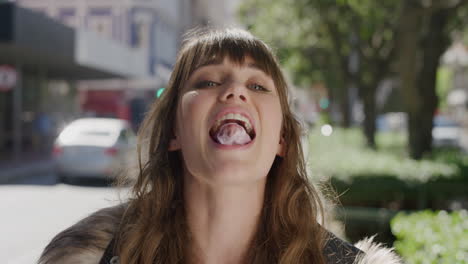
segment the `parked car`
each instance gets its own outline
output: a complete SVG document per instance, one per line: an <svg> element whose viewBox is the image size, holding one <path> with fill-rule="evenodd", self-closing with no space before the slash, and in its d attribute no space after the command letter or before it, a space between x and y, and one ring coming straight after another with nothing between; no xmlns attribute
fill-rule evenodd
<svg viewBox="0 0 468 264"><path fill-rule="evenodd" d="M438 115L434 117L433 124L432 134L433 140L433 146L438 147L449 147L460 148L460 140L462 129L459 124L458 124L450 118L446 116L442 115Z"/></svg>
<svg viewBox="0 0 468 264"><path fill-rule="evenodd" d="M377 130L381 132L402 132L407 130L407 125L408 121L407 114L403 112L387 112L389 113L380 114L377 118L376 122Z"/></svg>
<svg viewBox="0 0 468 264"><path fill-rule="evenodd" d="M71 177L96 177L103 178L115 176L117 171L130 163L135 159L136 153L136 141L135 136L128 122L124 120L111 118L82 118L74 121L65 127L56 140L54 146L53 153L58 175L63 179L67 179Z"/></svg>

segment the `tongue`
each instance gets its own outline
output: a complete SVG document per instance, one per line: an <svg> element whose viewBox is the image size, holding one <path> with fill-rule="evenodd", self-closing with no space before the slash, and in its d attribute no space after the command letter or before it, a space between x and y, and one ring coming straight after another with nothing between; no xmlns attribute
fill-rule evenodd
<svg viewBox="0 0 468 264"><path fill-rule="evenodd" d="M219 143L225 145L243 145L251 141L250 137L242 126L236 123L227 123L223 125L222 125L218 131L216 135L216 138Z"/></svg>

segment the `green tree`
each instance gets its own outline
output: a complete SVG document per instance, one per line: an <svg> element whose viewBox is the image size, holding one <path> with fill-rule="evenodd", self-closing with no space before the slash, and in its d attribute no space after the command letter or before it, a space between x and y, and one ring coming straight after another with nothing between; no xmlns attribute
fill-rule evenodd
<svg viewBox="0 0 468 264"><path fill-rule="evenodd" d="M397 22L393 10L398 9L399 1L391 0L383 2L368 0L343 0L339 1L321 0L302 0L309 5L317 7L328 30L328 34L332 41L334 51L340 62L340 68L345 78L345 83L349 83L358 88L360 98L364 107L364 119L363 130L368 147L375 148L375 134L376 128L375 121L377 112L376 101L376 94L377 88L381 81L388 76L394 52L394 38Z"/></svg>
<svg viewBox="0 0 468 264"><path fill-rule="evenodd" d="M437 71L441 56L451 42L451 33L460 32L461 37L466 36L468 21L468 0L389 0L385 1L365 0L247 0L239 13L251 30L279 48L279 53L283 63L294 75L295 79L306 83L319 80L324 82L331 91L332 99L339 101L343 112L345 127L349 122L349 87L357 87L364 106L365 119L363 128L368 146L375 147L376 90L380 82L385 78L392 75L392 67L400 79L401 90L408 114L408 145L410 156L415 159L419 159L426 153L431 151L433 117L438 105L436 86Z"/></svg>
<svg viewBox="0 0 468 264"><path fill-rule="evenodd" d="M295 79L307 82L320 80L324 82L330 90L332 99L339 101L345 127L350 124L349 88L354 87L358 89L360 98L364 107L364 124L363 128L368 146L375 148L376 91L379 84L388 74L394 51L394 38L397 22L394 10L398 8L400 1L396 0L385 1L384 3L370 0L257 0L247 0L241 9L241 16L251 30L270 41L274 46L279 47L279 54L286 67L295 74Z"/></svg>
<svg viewBox="0 0 468 264"><path fill-rule="evenodd" d="M451 1L441 0L426 1L418 0L405 0L400 17L398 32L398 67L403 97L407 107L408 119L408 140L410 156L415 159L420 159L426 153L431 152L433 120L434 114L438 106L439 99L436 92L436 78L441 56L451 42L451 33L467 24L468 20L467 11L468 0L455 0Z"/></svg>
<svg viewBox="0 0 468 264"><path fill-rule="evenodd" d="M336 69L340 67L340 63L333 51L331 39L327 35L327 29L320 17L319 10L310 9L306 12L302 12L297 0L248 0L241 6L240 13L241 20L247 25L249 29L276 49L281 62L291 75L296 84L306 87L318 82L326 83L331 101L339 101L343 112L344 125L349 126L350 122L348 101L345 77Z"/></svg>

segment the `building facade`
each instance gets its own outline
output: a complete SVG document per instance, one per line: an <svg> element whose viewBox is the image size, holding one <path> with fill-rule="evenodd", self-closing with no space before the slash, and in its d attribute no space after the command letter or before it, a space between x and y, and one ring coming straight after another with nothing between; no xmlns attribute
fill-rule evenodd
<svg viewBox="0 0 468 264"><path fill-rule="evenodd" d="M237 19L237 9L242 0L192 0L191 10L192 16L192 25L197 26L204 26L208 25L217 26L242 26Z"/></svg>
<svg viewBox="0 0 468 264"><path fill-rule="evenodd" d="M451 79L450 90L447 95L447 102L449 109L448 109L457 121L462 124L466 128L468 128L468 45L467 45L461 41L457 41L445 52L442 58L443 67L450 72Z"/></svg>
<svg viewBox="0 0 468 264"><path fill-rule="evenodd" d="M186 0L15 0L18 4L49 16L69 26L95 32L100 35L127 45L133 48L139 48L145 50L148 55L148 69L152 77L158 76L160 70L167 74L175 60L177 49L179 45L181 33L190 27L191 19L187 12L190 1Z"/></svg>
<svg viewBox="0 0 468 264"><path fill-rule="evenodd" d="M4 83L5 72L14 72L17 78L8 85L0 84L0 143L0 161L13 159L18 160L24 158L26 154L35 154L43 157L45 153L39 153L41 142L54 137L59 123L73 117L77 111L76 88L77 81L87 79L128 78L147 76L147 66L144 62L145 56L139 49L134 49L113 40L79 29L74 29L44 15L27 8L23 8L11 2L0 2L0 70L0 83ZM43 152L48 148L42 148Z"/></svg>
<svg viewBox="0 0 468 264"><path fill-rule="evenodd" d="M18 23L27 29L21 36L26 36L35 53L19 52L13 54L7 49L0 49L0 65L13 65L21 73L21 87L8 92L0 91L0 116L4 117L0 122L0 157L19 157L21 153L28 152L34 139L36 119L46 113L54 122L52 135L56 135L63 125L74 118L85 115L124 117L131 121L140 122L148 104L153 101L156 90L166 85L182 39L182 33L195 26L211 25L216 26L237 25L235 15L239 0L28 0L9 0L8 2L23 10L40 24ZM16 41L7 40L7 47L17 51ZM62 51L66 51L64 58L58 56ZM1 24L0 29L4 28L6 24ZM48 39L40 36L53 36Z"/></svg>
<svg viewBox="0 0 468 264"><path fill-rule="evenodd" d="M128 79L98 80L90 80L77 82L78 95L83 115L90 115L122 118L131 121L137 127L146 109L145 105L149 105L154 98L156 90L166 85L175 60L182 33L190 26L191 20L189 0L17 0L18 4L41 13L71 27L95 33L105 38L118 42L131 48L140 50L146 54L146 64L148 76ZM117 52L114 56L121 56Z"/></svg>

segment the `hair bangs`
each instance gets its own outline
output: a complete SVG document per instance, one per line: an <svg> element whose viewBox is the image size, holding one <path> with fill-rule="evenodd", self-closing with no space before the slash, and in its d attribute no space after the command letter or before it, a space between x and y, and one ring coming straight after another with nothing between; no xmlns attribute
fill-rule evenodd
<svg viewBox="0 0 468 264"><path fill-rule="evenodd" d="M190 49L191 53L189 57L193 58L188 75L191 75L194 71L203 66L215 63L221 63L226 57L236 64L240 65L244 63L246 57L250 57L254 62L257 67L268 75L272 77L278 74L277 70L274 66L276 62L269 48L264 43L257 39L247 32L235 30L227 30L228 34L224 31L212 31L204 33L200 35L195 33L198 37L194 44L193 42Z"/></svg>

